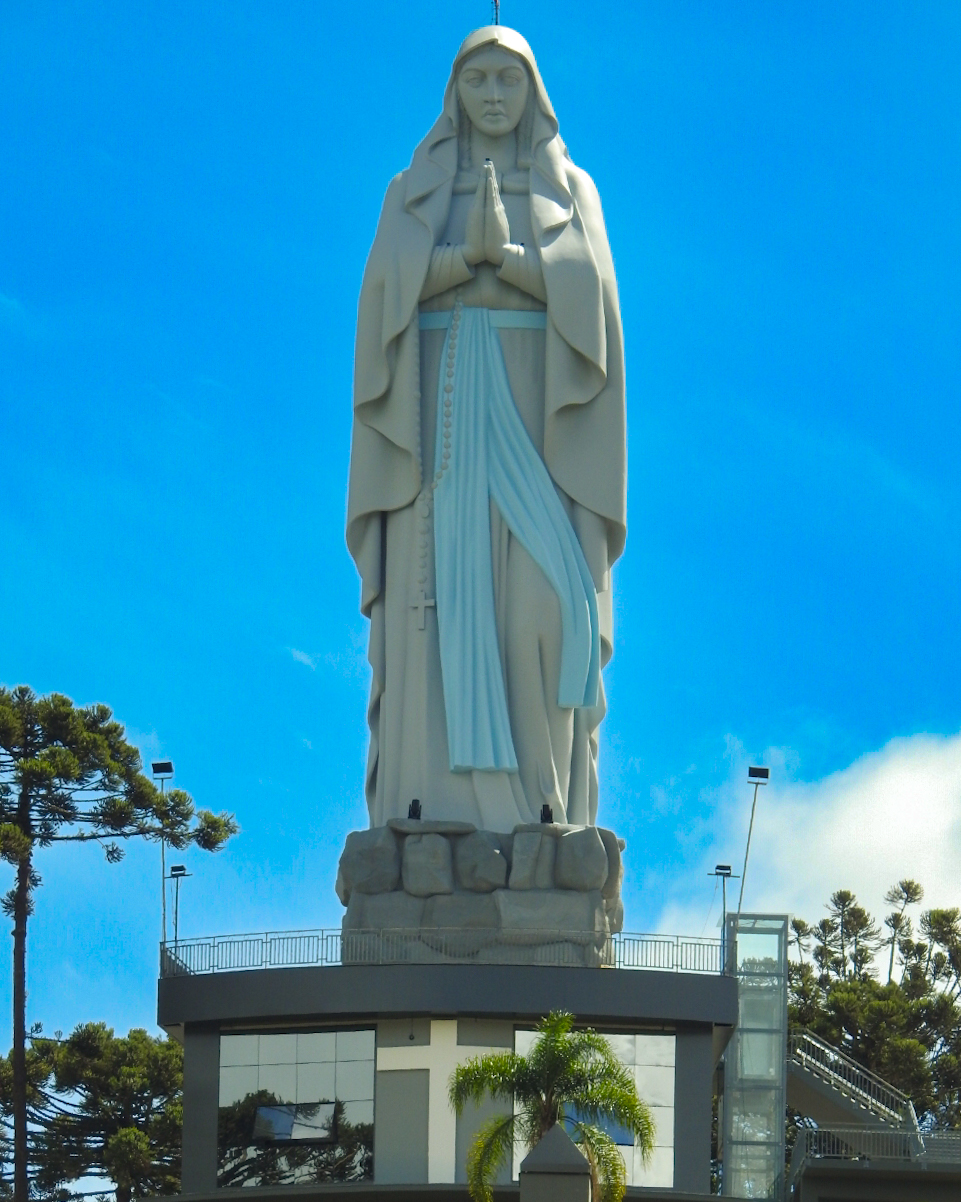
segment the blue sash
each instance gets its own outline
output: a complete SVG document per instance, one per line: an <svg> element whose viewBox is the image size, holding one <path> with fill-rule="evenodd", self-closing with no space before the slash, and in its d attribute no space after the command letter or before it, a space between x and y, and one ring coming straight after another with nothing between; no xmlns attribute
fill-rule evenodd
<svg viewBox="0 0 961 1202"><path fill-rule="evenodd" d="M490 528L490 498L494 500L506 524L543 572L558 598L563 627L558 705L569 709L597 704L600 663L600 637L594 584L580 544L544 462L531 441L514 403L496 328L546 328L546 313L465 307L458 303L450 313L421 313L420 329L447 329L439 379L434 486L434 528L437 618L451 771L517 770L497 637Z"/></svg>

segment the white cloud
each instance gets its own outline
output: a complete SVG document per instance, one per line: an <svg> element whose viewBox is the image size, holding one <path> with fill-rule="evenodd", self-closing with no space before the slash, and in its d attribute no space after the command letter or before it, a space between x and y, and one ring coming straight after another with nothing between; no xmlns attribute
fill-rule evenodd
<svg viewBox="0 0 961 1202"><path fill-rule="evenodd" d="M316 658L303 651L294 648L290 648L290 652L293 659L297 662L305 665L315 671L317 663Z"/></svg>
<svg viewBox="0 0 961 1202"><path fill-rule="evenodd" d="M926 889L922 908L961 905L961 736L919 735L896 739L878 751L868 753L843 770L815 782L790 780L793 752L772 748L760 762L771 766L772 784L759 790L743 909L755 912L790 913L814 922L824 915L824 903L834 889L849 888L878 920L885 914L884 892L901 878L911 877ZM729 859L731 846L741 849L733 870L741 871L752 793L746 782L748 759L734 742L731 775L716 797L714 829L722 833L723 843L708 844L700 870L711 871L717 859ZM705 928L705 893L697 899L680 897L664 906L658 924L660 930L698 934ZM715 935L720 906L719 898L703 934ZM729 908L736 906L739 882L731 882Z"/></svg>

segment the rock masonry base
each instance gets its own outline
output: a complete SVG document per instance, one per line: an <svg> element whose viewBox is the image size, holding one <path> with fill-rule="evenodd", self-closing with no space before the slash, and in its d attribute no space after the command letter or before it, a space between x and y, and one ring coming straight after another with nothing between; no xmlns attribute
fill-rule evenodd
<svg viewBox="0 0 961 1202"><path fill-rule="evenodd" d="M535 963L594 966L610 961L611 935L622 929L623 909L620 897L623 841L604 828L550 823L518 825L510 834L481 831L467 823L394 819L384 827L350 833L339 864L336 890L347 910L343 922L343 962L348 963L397 961L416 962Z"/></svg>

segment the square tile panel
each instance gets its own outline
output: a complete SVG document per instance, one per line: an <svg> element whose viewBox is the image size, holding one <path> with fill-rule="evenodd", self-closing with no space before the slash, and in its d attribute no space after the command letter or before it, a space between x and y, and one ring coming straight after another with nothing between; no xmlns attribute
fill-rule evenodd
<svg viewBox="0 0 961 1202"><path fill-rule="evenodd" d="M259 1035L222 1035L220 1041L220 1066L257 1065L259 1061Z"/></svg>
<svg viewBox="0 0 961 1202"><path fill-rule="evenodd" d="M373 1098L374 1086L374 1060L358 1060L356 1061L338 1062L336 1066L336 1096L338 1100L344 1101L367 1100Z"/></svg>
<svg viewBox="0 0 961 1202"><path fill-rule="evenodd" d="M271 1064L295 1064L297 1060L297 1035L293 1033L283 1034L262 1034L260 1038L259 1061L260 1065Z"/></svg>
<svg viewBox="0 0 961 1202"><path fill-rule="evenodd" d="M336 1033L336 1058L338 1062L345 1061L373 1060L375 1053L375 1034L373 1030L341 1031Z"/></svg>
<svg viewBox="0 0 961 1202"><path fill-rule="evenodd" d="M249 1094L256 1093L258 1086L258 1069L256 1065L248 1066L222 1067L220 1071L219 1090L219 1106L223 1107L230 1106L240 1101Z"/></svg>
<svg viewBox="0 0 961 1202"><path fill-rule="evenodd" d="M335 1065L331 1063L317 1063L313 1064L297 1064L296 1069L296 1102L301 1103L311 1103L325 1101L334 1101L336 1096L335 1085Z"/></svg>
<svg viewBox="0 0 961 1202"><path fill-rule="evenodd" d="M638 1034L636 1038L635 1063L639 1065L646 1065L675 1066L675 1055L676 1039L674 1035L649 1034Z"/></svg>
<svg viewBox="0 0 961 1202"><path fill-rule="evenodd" d="M674 1068L670 1066L659 1066L637 1065L634 1070L638 1093L641 1099L649 1105L670 1107L674 1107Z"/></svg>
<svg viewBox="0 0 961 1202"><path fill-rule="evenodd" d="M647 1166L643 1164L639 1149L634 1150L633 1184L637 1186L667 1188L673 1188L674 1178L674 1155L673 1148L655 1147Z"/></svg>
<svg viewBox="0 0 961 1202"><path fill-rule="evenodd" d="M334 1032L312 1032L310 1033L298 1033L296 1037L296 1059L298 1064L331 1062L335 1060L336 1037Z"/></svg>
<svg viewBox="0 0 961 1202"><path fill-rule="evenodd" d="M655 1124L655 1146L673 1148L674 1128L674 1107L656 1106L650 1107Z"/></svg>
<svg viewBox="0 0 961 1202"><path fill-rule="evenodd" d="M296 1066L292 1064L262 1064L259 1069L259 1089L269 1091L281 1103L292 1103L296 1101Z"/></svg>

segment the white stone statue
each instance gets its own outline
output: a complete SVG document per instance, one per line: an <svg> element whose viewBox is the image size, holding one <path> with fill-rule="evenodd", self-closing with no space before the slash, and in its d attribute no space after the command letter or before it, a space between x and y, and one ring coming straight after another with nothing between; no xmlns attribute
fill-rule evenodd
<svg viewBox="0 0 961 1202"><path fill-rule="evenodd" d="M370 619L370 743L366 790L372 828L406 816L411 799L420 799L424 819L469 822L484 830L509 832L519 823L537 822L546 802L558 823L594 825L597 811L597 734L606 707L600 670L611 654L611 568L625 541L626 459L622 335L615 275L597 190L589 177L571 161L529 45L517 32L494 25L470 34L457 53L439 119L388 190L363 281L358 317L347 542L362 579L362 610Z"/></svg>

